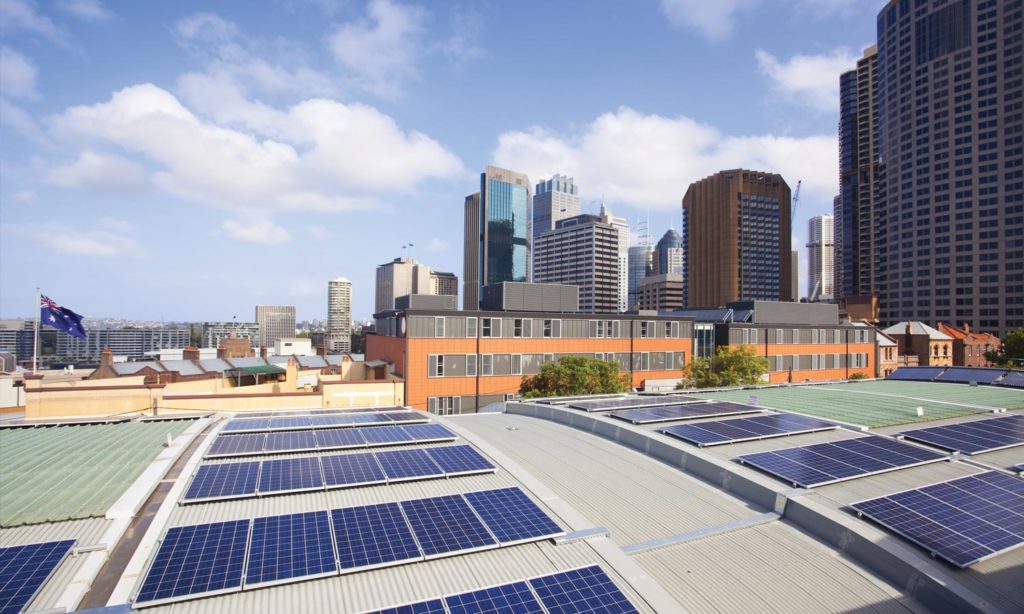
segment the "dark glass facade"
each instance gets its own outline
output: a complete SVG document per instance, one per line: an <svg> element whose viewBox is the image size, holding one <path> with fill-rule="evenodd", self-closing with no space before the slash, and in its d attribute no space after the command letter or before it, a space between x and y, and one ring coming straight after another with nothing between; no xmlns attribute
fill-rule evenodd
<svg viewBox="0 0 1024 614"><path fill-rule="evenodd" d="M529 199L528 190L525 186L513 184L486 176L482 181L482 192L487 198L487 214L483 221L487 226L485 234L487 243L485 251L487 259L485 285L507 281L526 282L530 248L527 230L529 215Z"/></svg>

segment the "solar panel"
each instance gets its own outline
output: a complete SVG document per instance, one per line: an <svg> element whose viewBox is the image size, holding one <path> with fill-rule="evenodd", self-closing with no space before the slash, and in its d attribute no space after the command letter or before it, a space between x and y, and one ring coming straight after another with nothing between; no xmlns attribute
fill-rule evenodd
<svg viewBox="0 0 1024 614"><path fill-rule="evenodd" d="M281 583L297 578L319 577L336 574L338 569L335 557L330 525L326 510L256 518L253 523L246 568L245 587Z"/></svg>
<svg viewBox="0 0 1024 614"><path fill-rule="evenodd" d="M182 500L192 502L228 499L255 495L260 468L260 463L255 461L245 462L201 465L192 480Z"/></svg>
<svg viewBox="0 0 1024 614"><path fill-rule="evenodd" d="M312 430L295 430L293 431L271 432L266 435L266 442L264 446L264 451L268 453L275 452L288 452L311 451L317 449L317 445L316 438Z"/></svg>
<svg viewBox="0 0 1024 614"><path fill-rule="evenodd" d="M607 411L613 409L621 409L662 406L692 402L701 402L707 400L701 397L682 395L664 395L666 396L629 397L588 401L575 401L569 404L570 408L579 409L591 412Z"/></svg>
<svg viewBox="0 0 1024 614"><path fill-rule="evenodd" d="M338 556L343 572L378 567L405 562L421 560L422 556L415 539L397 503L381 504L332 510L331 515Z"/></svg>
<svg viewBox="0 0 1024 614"><path fill-rule="evenodd" d="M370 428L359 429L360 433L369 446L389 445L403 443L411 443L415 440L411 435L406 432L405 427L397 426L382 426Z"/></svg>
<svg viewBox="0 0 1024 614"><path fill-rule="evenodd" d="M886 379L894 380L917 381L930 381L942 373L947 367L899 367L892 373L887 376Z"/></svg>
<svg viewBox="0 0 1024 614"><path fill-rule="evenodd" d="M995 385L1017 388L1024 388L1024 372L1018 371L1010 371Z"/></svg>
<svg viewBox="0 0 1024 614"><path fill-rule="evenodd" d="M307 416L301 416L297 417L292 417L272 418L269 422L268 429L273 431L288 430L298 430L309 429L312 425L311 418Z"/></svg>
<svg viewBox="0 0 1024 614"><path fill-rule="evenodd" d="M416 603L398 606L366 613L367 614L447 614L443 601L440 598Z"/></svg>
<svg viewBox="0 0 1024 614"><path fill-rule="evenodd" d="M386 425L391 424L391 421L382 414L375 412L371 413L364 413L347 416L353 426L363 426Z"/></svg>
<svg viewBox="0 0 1024 614"><path fill-rule="evenodd" d="M420 424L394 428L402 428L406 434L416 443L420 443L450 441L454 441L457 437L454 433L447 428L439 424Z"/></svg>
<svg viewBox="0 0 1024 614"><path fill-rule="evenodd" d="M675 437L702 447L827 430L835 429L839 426L818 419L791 414L772 415L688 424L673 425L659 429L658 432Z"/></svg>
<svg viewBox="0 0 1024 614"><path fill-rule="evenodd" d="M570 614L583 612L597 614L625 614L639 612L604 571L597 565L554 574L530 580L530 584L545 607L550 614Z"/></svg>
<svg viewBox="0 0 1024 614"><path fill-rule="evenodd" d="M676 405L661 407L651 407L613 411L607 415L636 424L643 424L700 418L761 412L763 409L754 406L728 402L713 402L685 405Z"/></svg>
<svg viewBox="0 0 1024 614"><path fill-rule="evenodd" d="M905 438L950 450L963 452L970 455L1021 445L1024 445L1024 415L1013 415L1009 416L906 431L899 434Z"/></svg>
<svg viewBox="0 0 1024 614"><path fill-rule="evenodd" d="M310 420L311 426L316 429L326 429L352 426L354 423L349 417L341 415L320 415L316 416L312 416Z"/></svg>
<svg viewBox="0 0 1024 614"><path fill-rule="evenodd" d="M267 431L271 420L264 419L233 419L226 424L220 432L225 433L258 432Z"/></svg>
<svg viewBox="0 0 1024 614"><path fill-rule="evenodd" d="M427 559L462 552L481 550L498 546L496 541L476 516L466 500L460 494L437 497L400 502L400 504Z"/></svg>
<svg viewBox="0 0 1024 614"><path fill-rule="evenodd" d="M469 445L457 445L426 449L426 453L441 467L448 476L495 472L495 466Z"/></svg>
<svg viewBox="0 0 1024 614"><path fill-rule="evenodd" d="M375 453L376 458L389 482L397 482L430 478L438 478L446 476L444 472L423 449L414 449L412 450L395 450Z"/></svg>
<svg viewBox="0 0 1024 614"><path fill-rule="evenodd" d="M503 614L507 613L524 614L544 614L544 610L531 591L529 585L524 581L520 581L495 587L478 590L445 597L445 604L450 614Z"/></svg>
<svg viewBox="0 0 1024 614"><path fill-rule="evenodd" d="M260 454L264 448L267 434L259 433L257 434L225 435L218 435L204 456L208 457L224 457Z"/></svg>
<svg viewBox="0 0 1024 614"><path fill-rule="evenodd" d="M791 483L808 488L937 461L949 459L947 455L879 436L866 437L751 454L738 457L739 462L751 465Z"/></svg>
<svg viewBox="0 0 1024 614"><path fill-rule="evenodd" d="M951 367L935 378L935 381L943 382L964 383L975 382L979 384L989 384L995 381L1004 375L1008 369L957 367Z"/></svg>
<svg viewBox="0 0 1024 614"><path fill-rule="evenodd" d="M314 431L318 450L362 448L366 447L366 441L361 434L359 429L328 429Z"/></svg>
<svg viewBox="0 0 1024 614"><path fill-rule="evenodd" d="M353 454L321 456L320 460L323 470L325 484L328 488L337 487L347 487L372 484L385 483L387 478L372 453L359 453Z"/></svg>
<svg viewBox="0 0 1024 614"><path fill-rule="evenodd" d="M402 412L397 412L377 414L394 423L399 424L429 423L430 419L425 413L416 411L404 411Z"/></svg>
<svg viewBox="0 0 1024 614"><path fill-rule="evenodd" d="M195 597L236 591L241 589L243 570L250 519L178 527L169 530L162 541L135 600L135 604L144 603L151 605Z"/></svg>
<svg viewBox="0 0 1024 614"><path fill-rule="evenodd" d="M69 554L76 540L62 540L0 548L0 612L15 614L25 609L57 568Z"/></svg>
<svg viewBox="0 0 1024 614"><path fill-rule="evenodd" d="M851 504L853 509L959 567L963 568L1021 545L1024 541L1024 480L994 470L974 475Z"/></svg>
<svg viewBox="0 0 1024 614"><path fill-rule="evenodd" d="M314 457L279 459L263 461L260 474L258 490L259 494L286 492L291 492L322 489L324 485L319 459Z"/></svg>
<svg viewBox="0 0 1024 614"><path fill-rule="evenodd" d="M508 545L553 538L564 535L564 531L518 487L468 493L464 495L466 499L502 545Z"/></svg>

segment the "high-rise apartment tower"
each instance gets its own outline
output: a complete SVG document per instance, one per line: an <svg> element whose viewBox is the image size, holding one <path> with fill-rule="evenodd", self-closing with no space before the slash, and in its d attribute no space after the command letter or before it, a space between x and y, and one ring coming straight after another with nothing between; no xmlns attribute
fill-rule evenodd
<svg viewBox="0 0 1024 614"><path fill-rule="evenodd" d="M283 306L257 305L255 309L255 316L259 331L259 346L273 348L278 339L295 337L296 310L294 306Z"/></svg>
<svg viewBox="0 0 1024 614"><path fill-rule="evenodd" d="M826 215L815 217L809 220L808 229L809 240L807 244L808 254L807 300L813 302L823 300L828 301L834 297L833 286L833 262L834 254L833 231L833 216Z"/></svg>
<svg viewBox="0 0 1024 614"><path fill-rule="evenodd" d="M326 340L327 350L331 352L351 352L352 322L352 283L348 280L341 277L328 281L328 310Z"/></svg>

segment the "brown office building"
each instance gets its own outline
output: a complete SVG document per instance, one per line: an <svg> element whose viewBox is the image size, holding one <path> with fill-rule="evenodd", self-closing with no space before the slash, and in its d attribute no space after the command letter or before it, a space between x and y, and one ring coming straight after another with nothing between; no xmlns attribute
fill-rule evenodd
<svg viewBox="0 0 1024 614"><path fill-rule="evenodd" d="M687 221L688 297L690 306L715 307L737 300L793 300L791 285L791 256L790 223L791 191L784 179L777 174L737 169L720 172L690 185L682 201Z"/></svg>

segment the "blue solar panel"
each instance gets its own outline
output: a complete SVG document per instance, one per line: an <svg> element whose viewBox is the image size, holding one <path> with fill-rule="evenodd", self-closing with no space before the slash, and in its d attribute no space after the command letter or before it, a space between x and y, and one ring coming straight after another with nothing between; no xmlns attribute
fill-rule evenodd
<svg viewBox="0 0 1024 614"><path fill-rule="evenodd" d="M226 435L221 435L216 438L206 453L205 457L220 457L250 455L262 453L265 445L266 434L262 433L256 434Z"/></svg>
<svg viewBox="0 0 1024 614"><path fill-rule="evenodd" d="M449 495L438 497L406 501L400 504L426 557L431 558L455 553L496 547L497 543L481 522L477 518L472 509L461 495Z"/></svg>
<svg viewBox="0 0 1024 614"><path fill-rule="evenodd" d="M445 597L445 603L450 614L505 614L509 613L522 614L544 614L544 610L533 594L525 581L521 581L490 588L483 589Z"/></svg>
<svg viewBox="0 0 1024 614"><path fill-rule="evenodd" d="M899 367L892 373L887 376L886 379L894 380L917 381L930 381L942 373L947 367Z"/></svg>
<svg viewBox="0 0 1024 614"><path fill-rule="evenodd" d="M391 424L391 421L389 420L381 414L375 413L367 413L355 414L348 416L353 426L360 426L383 425Z"/></svg>
<svg viewBox="0 0 1024 614"><path fill-rule="evenodd" d="M737 457L740 462L751 465L789 482L808 488L868 475L948 459L946 455L878 436L860 438L752 454Z"/></svg>
<svg viewBox="0 0 1024 614"><path fill-rule="evenodd" d="M274 492L313 490L322 489L324 485L319 459L315 457L294 458L269 460L263 462L260 474L258 492L262 494Z"/></svg>
<svg viewBox="0 0 1024 614"><path fill-rule="evenodd" d="M469 445L458 445L435 448L427 448L426 452L444 471L448 476L494 472L497 468Z"/></svg>
<svg viewBox="0 0 1024 614"><path fill-rule="evenodd" d="M1024 388L1024 372L1018 371L1010 371L995 385L1017 388Z"/></svg>
<svg viewBox="0 0 1024 614"><path fill-rule="evenodd" d="M318 450L343 449L361 448L366 447L366 441L361 434L359 429L329 429L315 431L315 436Z"/></svg>
<svg viewBox="0 0 1024 614"><path fill-rule="evenodd" d="M396 482L423 479L433 477L444 477L445 473L421 448L411 450L395 450L375 453L376 458L389 482Z"/></svg>
<svg viewBox="0 0 1024 614"><path fill-rule="evenodd" d="M963 452L967 454L974 454L1016 446L1024 444L1024 415L1009 416L913 430L900 433L905 438L946 449Z"/></svg>
<svg viewBox="0 0 1024 614"><path fill-rule="evenodd" d="M225 425L221 432L226 433L259 432L267 430L271 420L263 419L233 419Z"/></svg>
<svg viewBox="0 0 1024 614"><path fill-rule="evenodd" d="M857 512L892 530L961 568L1024 544L1024 481L994 470L970 476L851 504Z"/></svg>
<svg viewBox="0 0 1024 614"><path fill-rule="evenodd" d="M1008 369L979 368L963 367L951 367L943 373L936 377L935 381L942 382L965 383L975 382L979 384L988 384L992 383L1004 375Z"/></svg>
<svg viewBox="0 0 1024 614"><path fill-rule="evenodd" d="M393 423L400 424L425 423L429 422L429 418L424 412L412 411L404 411L400 412L384 413L378 415Z"/></svg>
<svg viewBox="0 0 1024 614"><path fill-rule="evenodd" d="M74 539L0 548L0 614L17 614L25 609L52 574L68 555L75 543Z"/></svg>
<svg viewBox="0 0 1024 614"><path fill-rule="evenodd" d="M245 580L246 587L253 585L264 585L283 582L293 579L330 575L338 573L328 515L326 511L309 512L258 518L254 520L247 561Z"/></svg>
<svg viewBox="0 0 1024 614"><path fill-rule="evenodd" d="M373 611L366 614L448 614L441 599L430 600Z"/></svg>
<svg viewBox="0 0 1024 614"><path fill-rule="evenodd" d="M619 398L575 401L569 404L570 408L580 409L590 412L646 407L663 406L692 402L700 402L706 399L701 397L681 395L666 395L663 396L629 397Z"/></svg>
<svg viewBox="0 0 1024 614"><path fill-rule="evenodd" d="M507 545L552 538L564 535L564 531L519 488L513 487L504 489L467 493L463 495L502 545Z"/></svg>
<svg viewBox="0 0 1024 614"><path fill-rule="evenodd" d="M171 528L166 534L149 569L135 602L151 604L240 590L242 583L243 570L250 519Z"/></svg>
<svg viewBox="0 0 1024 614"><path fill-rule="evenodd" d="M273 452L288 452L309 451L316 450L317 446L316 439L313 430L273 432L267 434L266 442L263 450L268 453Z"/></svg>
<svg viewBox="0 0 1024 614"><path fill-rule="evenodd" d="M342 570L349 571L423 559L422 555L397 503L389 503L332 510L331 513L337 550Z"/></svg>
<svg viewBox="0 0 1024 614"><path fill-rule="evenodd" d="M412 443L414 438L405 431L406 427L396 426L382 426L359 429L360 434L363 436L368 445L373 446L387 445L403 443Z"/></svg>
<svg viewBox="0 0 1024 614"><path fill-rule="evenodd" d="M356 454L322 456L320 459L323 470L325 483L328 488L385 483L387 478L372 453L360 453Z"/></svg>
<svg viewBox="0 0 1024 614"><path fill-rule="evenodd" d="M208 465L206 464L200 466L189 487L183 499L187 501L226 499L255 495L260 466L258 461L230 463Z"/></svg>
<svg viewBox="0 0 1024 614"><path fill-rule="evenodd" d="M311 418L307 416L302 416L298 417L274 418L269 420L268 430L299 430L311 428L312 424Z"/></svg>
<svg viewBox="0 0 1024 614"><path fill-rule="evenodd" d="M323 429L346 427L351 426L355 423L349 417L341 415L320 415L316 416L312 416L310 421L313 428L318 429L325 428Z"/></svg>
<svg viewBox="0 0 1024 614"><path fill-rule="evenodd" d="M597 565L550 575L530 580L530 584L550 614L568 614L581 613L604 614L625 614L639 612L604 571Z"/></svg>
<svg viewBox="0 0 1024 614"><path fill-rule="evenodd" d="M631 422L635 424L644 424L677 420L681 420L762 412L762 408L737 403L717 402L701 403L660 407L652 407L614 411L608 414L609 416Z"/></svg>
<svg viewBox="0 0 1024 614"><path fill-rule="evenodd" d="M402 429L415 442L420 443L446 441L454 441L458 437L444 426L437 424L415 424L402 427L393 427Z"/></svg>
<svg viewBox="0 0 1024 614"><path fill-rule="evenodd" d="M716 445L826 430L837 429L836 425L818 419L792 414L772 415L688 424L674 425L659 429L660 432L700 446Z"/></svg>

